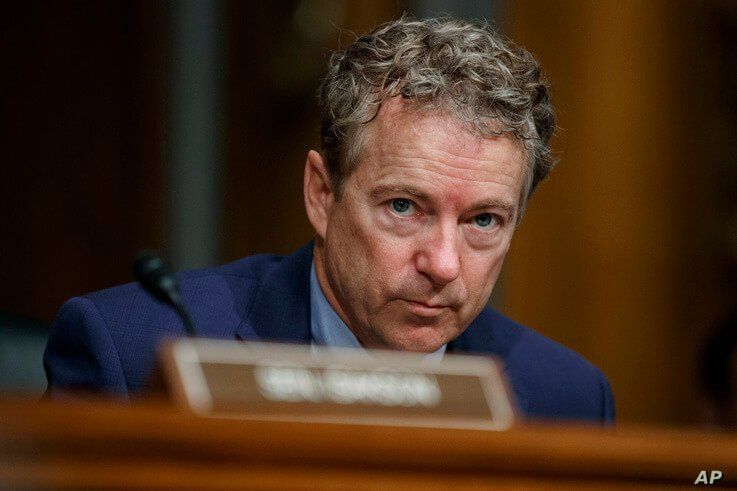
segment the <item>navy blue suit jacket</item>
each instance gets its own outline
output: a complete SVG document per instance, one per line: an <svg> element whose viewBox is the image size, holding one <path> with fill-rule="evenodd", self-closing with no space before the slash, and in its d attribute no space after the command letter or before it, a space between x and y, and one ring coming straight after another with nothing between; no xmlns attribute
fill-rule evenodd
<svg viewBox="0 0 737 491"><path fill-rule="evenodd" d="M71 299L63 305L52 325L44 360L51 396L71 390L86 389L113 394L126 398L141 391L150 380L155 363L155 349L163 339L184 335L184 329L173 311L154 300L136 284L129 284ZM311 339L309 281L312 248L311 243L289 256L257 255L215 268L186 272L179 275L183 298L191 313L199 335L212 338L310 343ZM539 334L504 317L491 309L485 308L464 333L448 345L448 351L495 355L502 360L520 408L530 418L611 422L614 418L614 403L610 386L601 372L578 354Z"/></svg>

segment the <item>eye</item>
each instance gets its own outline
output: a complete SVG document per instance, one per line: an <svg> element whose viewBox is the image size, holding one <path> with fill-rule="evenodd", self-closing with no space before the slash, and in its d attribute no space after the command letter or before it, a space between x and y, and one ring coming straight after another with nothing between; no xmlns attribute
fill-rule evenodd
<svg viewBox="0 0 737 491"><path fill-rule="evenodd" d="M396 198L391 201L390 206L393 211L397 214L401 216L412 216L415 212L415 204L411 200L400 198Z"/></svg>
<svg viewBox="0 0 737 491"><path fill-rule="evenodd" d="M488 230L493 228L499 224L499 218L495 215L491 213L482 213L475 216L474 215L473 222L480 228Z"/></svg>

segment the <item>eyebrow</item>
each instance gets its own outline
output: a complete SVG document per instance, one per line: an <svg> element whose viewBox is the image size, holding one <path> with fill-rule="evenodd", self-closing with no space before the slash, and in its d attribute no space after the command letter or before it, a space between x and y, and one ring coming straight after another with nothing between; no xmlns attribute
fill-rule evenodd
<svg viewBox="0 0 737 491"><path fill-rule="evenodd" d="M515 205L505 200L501 199L490 199L492 200L487 200L476 203L471 209L475 209L492 208L501 209L511 214L512 214L515 209Z"/></svg>
<svg viewBox="0 0 737 491"><path fill-rule="evenodd" d="M388 194L400 194L413 196L427 202L431 202L435 201L425 193L416 188L410 186L380 185L370 191L371 196L376 199ZM473 210L480 209L486 209L491 208L505 210L511 217L515 210L516 205L503 199L490 199L478 202L472 205L469 209Z"/></svg>
<svg viewBox="0 0 737 491"><path fill-rule="evenodd" d="M432 201L427 194L413 187L405 186L385 185L381 185L371 190L371 196L374 198L379 198L387 194L404 194L413 196L425 201Z"/></svg>

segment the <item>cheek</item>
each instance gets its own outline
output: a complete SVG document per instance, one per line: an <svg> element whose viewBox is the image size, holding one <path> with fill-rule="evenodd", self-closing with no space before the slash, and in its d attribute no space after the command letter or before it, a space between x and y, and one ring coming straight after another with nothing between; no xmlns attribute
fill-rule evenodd
<svg viewBox="0 0 737 491"><path fill-rule="evenodd" d="M413 237L400 237L392 231L382 226L380 213L368 206L362 207L356 206L351 213L343 218L344 224L344 237L349 237L353 244L345 244L346 250L350 249L355 254L351 257L346 257L346 261L359 261L365 265L368 279L378 282L387 283L401 274L411 261L414 248L416 244Z"/></svg>
<svg viewBox="0 0 737 491"><path fill-rule="evenodd" d="M473 299L471 303L485 303L493 288L500 273L503 263L506 250L495 253L492 257L486 256L480 256L472 258L468 265L464 277L466 280L466 285L469 291L469 296Z"/></svg>
<svg viewBox="0 0 737 491"><path fill-rule="evenodd" d="M392 265L389 261L391 246L377 234L375 229L361 210L350 209L349 212L337 214L331 224L328 237L328 246L331 250L329 255L335 259L334 276L344 294L349 295L354 298L361 298L369 302L391 277Z"/></svg>
<svg viewBox="0 0 737 491"><path fill-rule="evenodd" d="M366 267L366 280L362 286L371 298L370 303L380 302L406 282L406 278L413 271L412 264L412 245L406 240L400 240L373 228L364 237L365 243L363 251Z"/></svg>

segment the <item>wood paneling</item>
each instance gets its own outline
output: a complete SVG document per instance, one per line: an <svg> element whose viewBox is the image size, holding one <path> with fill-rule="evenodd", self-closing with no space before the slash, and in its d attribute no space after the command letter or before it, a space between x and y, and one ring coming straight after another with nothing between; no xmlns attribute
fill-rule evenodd
<svg viewBox="0 0 737 491"><path fill-rule="evenodd" d="M130 280L130 261L140 246L161 246L161 137L161 56L162 15L158 6L121 2L15 2L2 17L3 42L0 51L5 67L3 78L3 151L0 176L2 242L0 246L0 309L50 320L63 300L71 296Z"/></svg>
<svg viewBox="0 0 737 491"><path fill-rule="evenodd" d="M402 13L399 6L391 1L363 1L354 2L317 2L301 4L286 2L266 3L255 9L248 3L232 2L228 4L228 58L226 70L227 110L225 135L226 163L224 174L224 256L228 260L259 252L290 253L312 238L313 232L305 214L302 192L302 177L307 150L319 148L319 113L317 91L331 53L360 34Z"/></svg>
<svg viewBox="0 0 737 491"><path fill-rule="evenodd" d="M604 370L613 386L622 421L693 422L695 398L695 361L705 327L714 319L720 297L729 292L709 273L719 266L708 238L719 232L712 190L719 179L710 152L714 149L703 141L709 130L697 118L704 105L720 105L720 97L706 88L715 84L713 75L701 68L717 61L708 46L712 25L707 18L711 9L708 3L651 1L596 2L536 1L508 2L507 25L510 36L537 55L552 81L560 128L554 144L562 162L532 199L512 247L504 278L504 302L509 315L580 351Z"/></svg>

